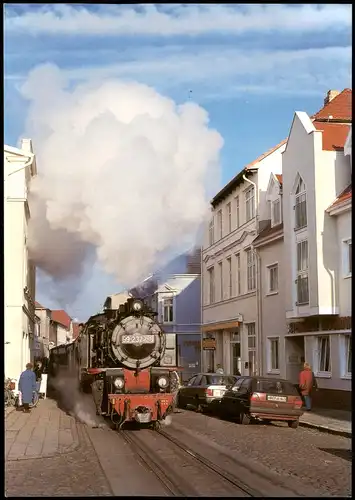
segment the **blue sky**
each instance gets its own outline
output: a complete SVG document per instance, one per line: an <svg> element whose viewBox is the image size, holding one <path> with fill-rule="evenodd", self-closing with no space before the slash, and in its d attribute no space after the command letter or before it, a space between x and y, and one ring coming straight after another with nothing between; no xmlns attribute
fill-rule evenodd
<svg viewBox="0 0 355 500"><path fill-rule="evenodd" d="M242 167L287 136L293 114L297 109L312 113L320 109L328 89L341 89L351 86L351 5L244 5L230 6L221 4L191 5L98 5L70 4L45 5L7 4L5 11L5 144L16 145L23 131L28 104L18 90L33 68L44 63L55 63L73 84L90 79L122 78L146 83L180 103L190 98L208 111L211 125L223 136L224 144L221 156L223 185L236 174ZM91 292L77 299L70 312L74 315L87 316L103 302ZM100 288L103 295L113 291L116 286L112 280L96 269L87 288Z"/></svg>

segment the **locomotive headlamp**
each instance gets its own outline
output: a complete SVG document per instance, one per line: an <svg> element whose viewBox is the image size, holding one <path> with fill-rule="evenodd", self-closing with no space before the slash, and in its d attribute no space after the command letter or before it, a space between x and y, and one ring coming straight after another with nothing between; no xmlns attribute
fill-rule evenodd
<svg viewBox="0 0 355 500"><path fill-rule="evenodd" d="M168 385L168 381L166 377L160 377L158 380L158 385L162 388L166 388Z"/></svg>
<svg viewBox="0 0 355 500"><path fill-rule="evenodd" d="M133 303L133 307L134 311L138 311L137 312L141 310L142 308L142 303L140 301L136 301Z"/></svg>
<svg viewBox="0 0 355 500"><path fill-rule="evenodd" d="M113 383L114 383L114 386L118 389L122 389L124 385L124 379L120 377L119 377L115 379Z"/></svg>

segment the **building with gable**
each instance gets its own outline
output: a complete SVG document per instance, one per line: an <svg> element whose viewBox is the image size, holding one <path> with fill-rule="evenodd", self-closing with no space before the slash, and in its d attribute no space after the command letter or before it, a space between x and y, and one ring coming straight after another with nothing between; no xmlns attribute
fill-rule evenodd
<svg viewBox="0 0 355 500"><path fill-rule="evenodd" d="M67 343L73 341L73 323L71 317L63 310L52 310L51 314L50 331L50 346L52 347Z"/></svg>

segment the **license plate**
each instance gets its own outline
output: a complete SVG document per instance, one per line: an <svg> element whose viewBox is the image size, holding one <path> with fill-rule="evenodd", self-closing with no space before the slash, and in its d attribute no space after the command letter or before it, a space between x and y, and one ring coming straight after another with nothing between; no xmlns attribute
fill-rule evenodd
<svg viewBox="0 0 355 500"><path fill-rule="evenodd" d="M154 335L123 335L121 340L122 344L153 344L155 341Z"/></svg>
<svg viewBox="0 0 355 500"><path fill-rule="evenodd" d="M287 402L287 397L283 396L273 396L269 395L271 396L267 396L267 400L271 401L280 402Z"/></svg>

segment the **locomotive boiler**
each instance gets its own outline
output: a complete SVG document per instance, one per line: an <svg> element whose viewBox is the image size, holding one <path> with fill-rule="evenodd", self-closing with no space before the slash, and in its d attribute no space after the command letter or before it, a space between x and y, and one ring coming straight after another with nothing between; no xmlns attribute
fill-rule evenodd
<svg viewBox="0 0 355 500"><path fill-rule="evenodd" d="M101 313L90 317L84 325L78 338L70 344L64 345L51 349L50 356L50 376L55 377L61 369L76 375L79 381L81 389L86 392L90 391L95 402L97 414L110 417L116 428L120 428L125 422L133 421L143 424L149 424L154 427L168 415L173 409L174 392L176 388L176 382L174 378L174 369L160 366L160 362L164 355L166 336L156 320L156 314L139 299L130 298L117 309L107 309Z"/></svg>

